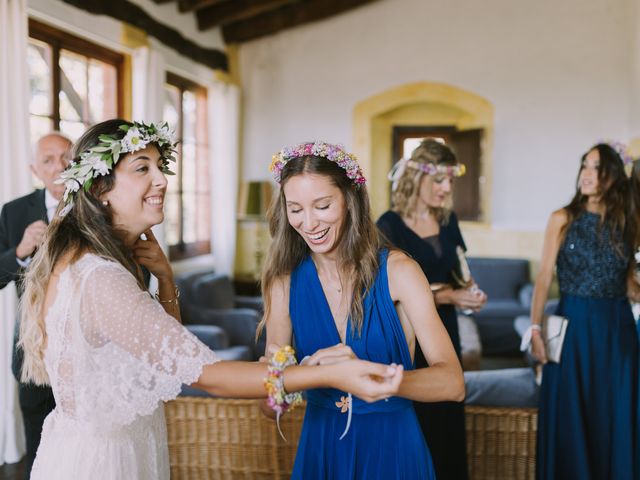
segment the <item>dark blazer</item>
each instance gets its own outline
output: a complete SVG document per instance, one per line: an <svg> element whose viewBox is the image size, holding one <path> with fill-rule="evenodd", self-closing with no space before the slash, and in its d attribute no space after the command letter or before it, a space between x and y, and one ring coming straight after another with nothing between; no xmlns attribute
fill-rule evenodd
<svg viewBox="0 0 640 480"><path fill-rule="evenodd" d="M3 207L0 213L0 290L14 280L16 283L18 297L22 296L23 290L21 274L23 269L16 260L16 249L21 240L26 229L30 224L38 220L48 222L45 203L45 191L41 189L7 203ZM17 338L17 334L14 343L12 362L12 369L17 380L19 377L19 371L22 364L22 356L15 345ZM16 321L16 334L18 330L18 325Z"/></svg>
<svg viewBox="0 0 640 480"><path fill-rule="evenodd" d="M15 280L19 298L22 293L22 284L20 280L21 268L16 259L16 249L21 240L26 229L30 224L38 220L42 220L48 223L45 202L45 191L41 189L7 203L3 207L0 213L0 290Z"/></svg>

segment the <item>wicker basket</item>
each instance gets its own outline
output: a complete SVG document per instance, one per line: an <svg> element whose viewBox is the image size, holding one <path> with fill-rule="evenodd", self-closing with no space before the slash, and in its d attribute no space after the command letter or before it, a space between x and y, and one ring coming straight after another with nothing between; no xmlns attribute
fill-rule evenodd
<svg viewBox="0 0 640 480"><path fill-rule="evenodd" d="M492 480L497 479L522 480L535 479L536 438L537 430L537 409L466 406L465 410L466 418L467 450L470 478L474 480Z"/></svg>
<svg viewBox="0 0 640 480"><path fill-rule="evenodd" d="M290 477L305 409L299 408L282 417L281 426L287 442L280 438L274 422L264 417L256 400L239 400L187 397L182 397L166 404L165 410L167 425L172 480L247 479L284 480ZM466 407L467 448L471 480L534 479L537 414L535 409L475 407Z"/></svg>
<svg viewBox="0 0 640 480"><path fill-rule="evenodd" d="M283 417L280 424L287 443L280 437L274 422L263 415L256 400L246 400L181 397L174 401L167 403L165 407L172 480L247 479L284 480L290 477L304 415L304 408L297 408Z"/></svg>

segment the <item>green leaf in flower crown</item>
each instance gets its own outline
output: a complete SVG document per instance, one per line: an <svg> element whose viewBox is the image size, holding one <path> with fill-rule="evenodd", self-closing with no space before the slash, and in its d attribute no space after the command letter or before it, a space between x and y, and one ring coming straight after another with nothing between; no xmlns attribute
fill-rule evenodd
<svg viewBox="0 0 640 480"><path fill-rule="evenodd" d="M85 192L88 192L90 188L91 187L93 182L93 178L90 178L85 182L83 187Z"/></svg>
<svg viewBox="0 0 640 480"><path fill-rule="evenodd" d="M100 153L105 152L107 152L111 150L110 147L106 146L96 146L91 149L91 151Z"/></svg>
<svg viewBox="0 0 640 480"><path fill-rule="evenodd" d="M119 130L121 130L125 132L127 132L129 129L130 128L129 125L124 124L119 127Z"/></svg>
<svg viewBox="0 0 640 480"><path fill-rule="evenodd" d="M99 135L99 139L101 142L108 143L109 143L115 140L114 139L112 136L104 134L100 134L102 135Z"/></svg>
<svg viewBox="0 0 640 480"><path fill-rule="evenodd" d="M119 157L121 150L121 142L118 141L118 142L113 145L111 151L112 149L112 153L113 157L117 159Z"/></svg>

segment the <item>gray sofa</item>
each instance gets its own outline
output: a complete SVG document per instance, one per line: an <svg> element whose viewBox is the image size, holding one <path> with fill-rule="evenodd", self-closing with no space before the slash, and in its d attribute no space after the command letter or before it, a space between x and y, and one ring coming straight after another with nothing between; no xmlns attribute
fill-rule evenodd
<svg viewBox="0 0 640 480"><path fill-rule="evenodd" d="M256 344L255 337L256 329L262 314L262 297L236 297L231 279L225 275L217 274L210 270L201 270L184 273L176 277L176 282L180 295L180 307L182 320L185 325L197 327L202 326L212 326L222 330L225 336L224 342L210 344L211 348L221 353L220 357L226 360L256 360L265 352L265 339L264 333ZM207 340L212 340L210 332L205 329L200 332L206 335Z"/></svg>
<svg viewBox="0 0 640 480"><path fill-rule="evenodd" d="M479 331L484 355L519 355L520 337L513 327L513 322L516 317L528 314L530 305L533 287L530 281L530 271L528 259L492 258L469 257L468 262L472 275L478 285L488 296L487 304L481 311L473 314Z"/></svg>

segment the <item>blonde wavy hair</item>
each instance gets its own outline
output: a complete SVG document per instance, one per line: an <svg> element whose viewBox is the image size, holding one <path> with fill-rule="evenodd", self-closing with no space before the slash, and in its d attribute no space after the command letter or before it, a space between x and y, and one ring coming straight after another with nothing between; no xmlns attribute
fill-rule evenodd
<svg viewBox="0 0 640 480"><path fill-rule="evenodd" d="M18 347L23 352L23 362L21 372L21 382L47 386L50 382L44 363L44 352L47 342L46 326L43 309L49 280L58 261L66 255L70 255L70 265L85 253L90 252L121 264L135 276L141 289L145 290L142 273L134 259L132 253L124 244L124 235L114 227L111 210L100 201L99 197L113 188L115 183L115 175L113 170L106 175L97 177L89 190L80 189L76 194L74 207L62 218L57 214L64 205L61 203L46 233L44 241L35 254L24 275L24 292L21 298L21 317ZM92 127L77 141L73 148L73 160L77 161L81 153L98 144L100 134L123 136L125 132L118 129L122 125L131 123L117 119L103 122Z"/></svg>
<svg viewBox="0 0 640 480"><path fill-rule="evenodd" d="M344 196L346 209L343 232L337 248L341 270L340 275L350 275L354 280L350 310L352 329L360 333L362 328L364 313L364 298L369 291L376 277L379 265L378 252L382 246L382 242L371 216L369 198L365 185L356 186L341 167L326 158L310 155L291 160L282 168L279 193L273 200L267 214L272 241L267 254L262 276L261 288L265 304L265 311L257 331L257 337L264 327L271 308L271 290L277 278L289 275L306 257L311 251L303 239L288 222L286 200L283 189L287 181L296 176L307 173L328 177Z"/></svg>
<svg viewBox="0 0 640 480"><path fill-rule="evenodd" d="M392 210L405 218L413 218L417 212L421 181L427 176L427 188L431 188L434 177L429 175L418 169L407 166L397 181L392 193ZM423 164L454 166L458 164L455 154L450 147L438 141L434 138L425 138L411 154L410 160ZM453 204L452 195L450 195L444 207L436 208L428 207L439 223L447 224Z"/></svg>

